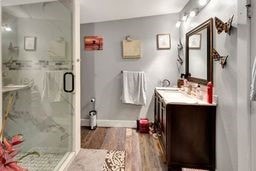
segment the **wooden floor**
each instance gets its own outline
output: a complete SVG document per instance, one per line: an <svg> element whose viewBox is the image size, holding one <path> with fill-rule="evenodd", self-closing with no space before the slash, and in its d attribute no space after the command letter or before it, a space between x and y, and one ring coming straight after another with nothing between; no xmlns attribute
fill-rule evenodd
<svg viewBox="0 0 256 171"><path fill-rule="evenodd" d="M148 134L141 134L137 133L135 129L123 128L98 128L93 131L87 129L87 128L83 127L81 133L81 144L82 148L93 149L119 150L126 150L126 171L156 171L167 170L167 166L164 164L161 151L159 142L150 135Z"/></svg>

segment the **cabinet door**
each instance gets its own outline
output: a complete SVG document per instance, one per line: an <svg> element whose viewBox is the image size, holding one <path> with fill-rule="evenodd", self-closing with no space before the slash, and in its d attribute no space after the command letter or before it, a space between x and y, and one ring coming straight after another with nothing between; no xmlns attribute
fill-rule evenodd
<svg viewBox="0 0 256 171"><path fill-rule="evenodd" d="M160 122L159 123L161 124L159 125L160 127L159 126L160 130L162 130L163 124L163 112L162 108L163 102L162 104L162 100L160 97L159 104L159 120Z"/></svg>
<svg viewBox="0 0 256 171"><path fill-rule="evenodd" d="M166 149L166 144L167 130L166 114L166 107L164 103L162 103L162 130L161 128L162 134L162 139L164 148Z"/></svg>
<svg viewBox="0 0 256 171"><path fill-rule="evenodd" d="M187 106L179 105L171 105L167 108L168 118L168 146L170 142L170 155L169 159L171 160L169 164L176 165L181 165L185 167L190 167L201 168L209 170L213 170L215 167L215 119L216 107L207 106L185 105Z"/></svg>
<svg viewBox="0 0 256 171"><path fill-rule="evenodd" d="M157 124L158 124L159 121L158 116L158 99L157 94L155 94L155 98L153 99L155 99L154 106L154 123Z"/></svg>

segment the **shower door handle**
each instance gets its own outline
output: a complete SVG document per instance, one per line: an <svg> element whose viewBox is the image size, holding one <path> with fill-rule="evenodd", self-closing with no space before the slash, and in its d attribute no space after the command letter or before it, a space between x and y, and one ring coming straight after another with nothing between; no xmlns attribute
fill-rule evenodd
<svg viewBox="0 0 256 171"><path fill-rule="evenodd" d="M63 76L63 90L67 93L72 93L74 90L74 74L71 72L66 72ZM71 77L71 85L70 89L67 88L67 77Z"/></svg>

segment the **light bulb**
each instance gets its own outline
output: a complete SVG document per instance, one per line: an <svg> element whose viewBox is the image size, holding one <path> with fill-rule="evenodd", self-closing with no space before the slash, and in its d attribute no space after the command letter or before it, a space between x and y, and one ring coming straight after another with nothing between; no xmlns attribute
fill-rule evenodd
<svg viewBox="0 0 256 171"><path fill-rule="evenodd" d="M178 29L180 27L181 23L181 21L177 21L176 26Z"/></svg>
<svg viewBox="0 0 256 171"><path fill-rule="evenodd" d="M2 30L8 32L12 31L12 28L6 25L2 25Z"/></svg>
<svg viewBox="0 0 256 171"><path fill-rule="evenodd" d="M192 17L196 16L196 11L194 10L190 12L189 16Z"/></svg>
<svg viewBox="0 0 256 171"><path fill-rule="evenodd" d="M199 5L201 6L205 6L208 2L208 0L199 0Z"/></svg>
<svg viewBox="0 0 256 171"><path fill-rule="evenodd" d="M186 21L188 16L186 15L185 14L182 18L182 21Z"/></svg>
<svg viewBox="0 0 256 171"><path fill-rule="evenodd" d="M5 26L5 31L9 32L12 31L12 28L7 26L6 28Z"/></svg>

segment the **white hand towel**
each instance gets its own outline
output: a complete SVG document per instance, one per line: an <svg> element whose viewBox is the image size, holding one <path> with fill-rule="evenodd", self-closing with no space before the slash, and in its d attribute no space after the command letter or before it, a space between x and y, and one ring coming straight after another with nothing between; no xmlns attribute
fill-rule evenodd
<svg viewBox="0 0 256 171"><path fill-rule="evenodd" d="M251 87L250 99L253 101L256 101L256 57L255 57L252 70Z"/></svg>
<svg viewBox="0 0 256 171"><path fill-rule="evenodd" d="M47 71L44 76L43 85L42 100L44 100L50 102L58 102L62 100L63 86L63 71Z"/></svg>
<svg viewBox="0 0 256 171"><path fill-rule="evenodd" d="M127 71L123 71L123 89L122 98L121 98L123 103L133 104L138 105L145 105L146 103L146 83L145 76L144 72Z"/></svg>

